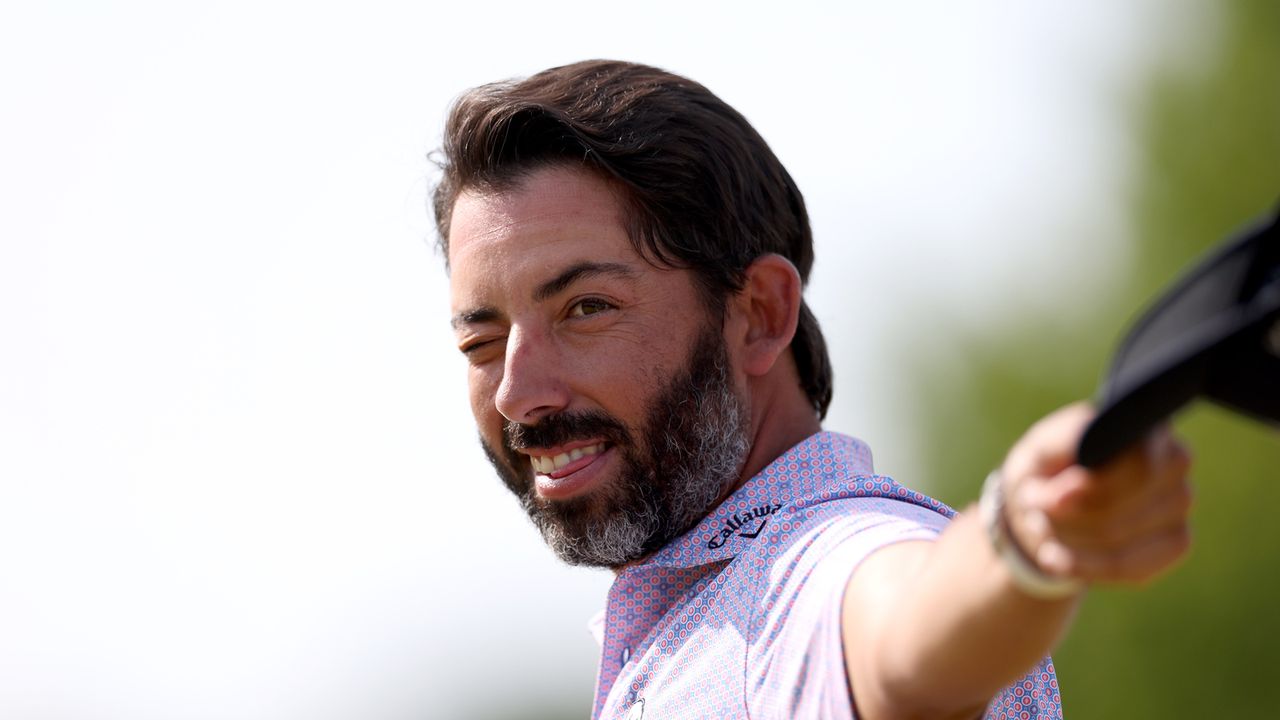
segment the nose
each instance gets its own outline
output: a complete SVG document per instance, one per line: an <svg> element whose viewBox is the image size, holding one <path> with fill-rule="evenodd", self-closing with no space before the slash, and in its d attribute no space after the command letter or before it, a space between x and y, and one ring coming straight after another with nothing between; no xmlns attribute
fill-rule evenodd
<svg viewBox="0 0 1280 720"><path fill-rule="evenodd" d="M568 391L564 379L564 364L557 355L555 346L550 337L514 325L508 332L503 374L496 393L495 402L498 411L509 421L531 425L544 416L566 409L568 401Z"/></svg>

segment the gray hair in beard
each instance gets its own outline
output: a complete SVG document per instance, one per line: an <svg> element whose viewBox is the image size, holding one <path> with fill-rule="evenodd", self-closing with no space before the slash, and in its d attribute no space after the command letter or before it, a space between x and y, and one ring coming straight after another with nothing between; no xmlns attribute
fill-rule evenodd
<svg viewBox="0 0 1280 720"><path fill-rule="evenodd" d="M554 552L569 564L616 567L645 557L687 531L710 512L737 479L749 450L747 408L733 388L723 336L710 326L698 336L686 367L677 372L659 391L647 411L645 425L637 430L642 442L637 442L617 420L599 412L553 415L535 425L507 424L503 458L486 445L486 453ZM554 446L573 438L603 436L621 453L622 469L617 478L585 497L554 503L537 498L526 459L513 448Z"/></svg>

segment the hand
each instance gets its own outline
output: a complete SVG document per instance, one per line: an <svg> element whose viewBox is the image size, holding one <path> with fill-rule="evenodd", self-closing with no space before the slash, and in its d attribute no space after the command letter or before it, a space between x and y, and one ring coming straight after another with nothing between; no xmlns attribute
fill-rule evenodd
<svg viewBox="0 0 1280 720"><path fill-rule="evenodd" d="M1166 425L1160 427L1105 466L1091 471L1074 464L1077 444L1094 411L1083 402L1059 410L1036 423L1012 448L1003 465L1008 521L1014 541L1047 574L1081 579L1090 582L1145 583L1176 564L1188 552L1190 541L1188 518L1193 496L1187 479L1191 456Z"/></svg>

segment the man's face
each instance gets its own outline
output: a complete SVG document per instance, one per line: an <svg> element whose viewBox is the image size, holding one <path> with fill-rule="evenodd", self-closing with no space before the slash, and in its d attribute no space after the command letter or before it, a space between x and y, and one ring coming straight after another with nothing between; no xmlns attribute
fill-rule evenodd
<svg viewBox="0 0 1280 720"><path fill-rule="evenodd" d="M472 407L487 454L507 486L515 492L553 549L569 563L615 566L643 557L690 527L716 504L737 478L747 451L746 410L735 387L719 319L711 317L688 271L655 267L636 253L626 233L617 199L607 183L581 170L553 166L533 173L508 192L491 193L461 192L453 209L449 247L453 320L459 347L466 354Z"/></svg>

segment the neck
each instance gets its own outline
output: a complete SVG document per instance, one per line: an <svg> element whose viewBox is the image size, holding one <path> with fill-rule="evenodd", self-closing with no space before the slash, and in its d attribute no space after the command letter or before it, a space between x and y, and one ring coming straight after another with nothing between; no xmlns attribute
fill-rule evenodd
<svg viewBox="0 0 1280 720"><path fill-rule="evenodd" d="M770 392L779 388L752 388L751 426L752 430L750 450L736 482L724 492L722 500L730 495L780 456L805 439L822 429L816 411L796 382L785 384L780 392Z"/></svg>

